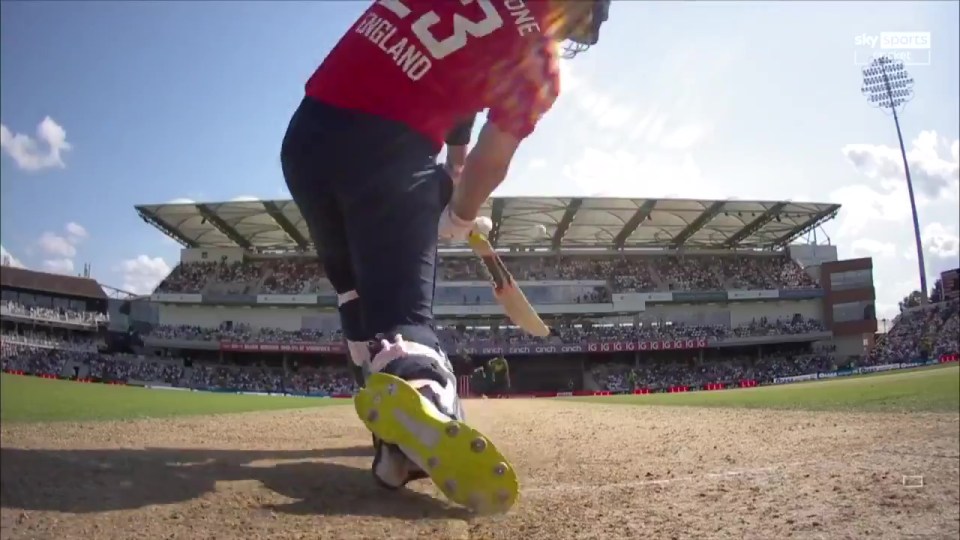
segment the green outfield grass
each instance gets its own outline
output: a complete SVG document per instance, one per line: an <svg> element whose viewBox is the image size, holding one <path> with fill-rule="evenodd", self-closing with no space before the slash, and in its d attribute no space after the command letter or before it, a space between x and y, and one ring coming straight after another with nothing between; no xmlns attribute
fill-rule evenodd
<svg viewBox="0 0 960 540"><path fill-rule="evenodd" d="M949 365L840 378L829 380L723 391L664 394L564 398L569 400L616 404L750 408L787 409L804 410L927 411L960 412L960 366Z"/></svg>
<svg viewBox="0 0 960 540"><path fill-rule="evenodd" d="M3 374L0 378L0 422L70 421L128 419L244 412L252 411L290 409L349 404L349 400L335 399L259 396L197 392L152 390L135 387L79 383Z"/></svg>
<svg viewBox="0 0 960 540"><path fill-rule="evenodd" d="M928 411L960 412L960 366L950 365L813 382L726 391L579 398L563 398L570 401L585 401L612 404L759 408L809 410ZM163 391L133 387L86 384L3 374L0 378L0 422L32 422L128 419L305 408L349 404L349 400L285 397L250 396L201 392Z"/></svg>

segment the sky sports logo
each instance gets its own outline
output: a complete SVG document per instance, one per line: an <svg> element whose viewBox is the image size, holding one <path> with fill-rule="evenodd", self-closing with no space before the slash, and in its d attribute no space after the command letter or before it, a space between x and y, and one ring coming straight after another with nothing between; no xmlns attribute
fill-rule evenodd
<svg viewBox="0 0 960 540"><path fill-rule="evenodd" d="M855 64L859 66L869 65L874 59L885 56L901 62L907 66L929 66L931 62L931 32L882 32L878 34L862 34L855 36Z"/></svg>

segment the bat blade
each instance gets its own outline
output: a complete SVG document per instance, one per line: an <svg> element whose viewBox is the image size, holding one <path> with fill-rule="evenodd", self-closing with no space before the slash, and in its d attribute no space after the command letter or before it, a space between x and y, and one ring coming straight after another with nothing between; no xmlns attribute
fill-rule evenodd
<svg viewBox="0 0 960 540"><path fill-rule="evenodd" d="M545 337L549 335L549 329L526 298L522 291L486 237L477 233L471 233L468 238L468 243L484 264L491 276L496 298L503 308L506 315L518 326L529 334L540 337Z"/></svg>

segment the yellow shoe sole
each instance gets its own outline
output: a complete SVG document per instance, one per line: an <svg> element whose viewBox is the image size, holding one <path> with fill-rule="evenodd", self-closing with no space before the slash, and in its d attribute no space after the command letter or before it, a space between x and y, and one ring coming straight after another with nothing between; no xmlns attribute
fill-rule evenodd
<svg viewBox="0 0 960 540"><path fill-rule="evenodd" d="M514 469L489 439L463 422L452 420L441 414L430 401L403 379L385 373L376 373L371 375L354 400L356 412L368 429L385 442L395 444L428 475L449 500L483 514L507 512L515 503L519 494L519 483Z"/></svg>

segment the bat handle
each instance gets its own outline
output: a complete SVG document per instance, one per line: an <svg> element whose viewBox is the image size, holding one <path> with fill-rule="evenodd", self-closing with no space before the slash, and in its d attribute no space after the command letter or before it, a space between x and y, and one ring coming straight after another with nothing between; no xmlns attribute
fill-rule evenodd
<svg viewBox="0 0 960 540"><path fill-rule="evenodd" d="M488 251L486 238L482 234L475 231L470 231L467 237L467 241L470 246L475 250L477 250L481 253Z"/></svg>

